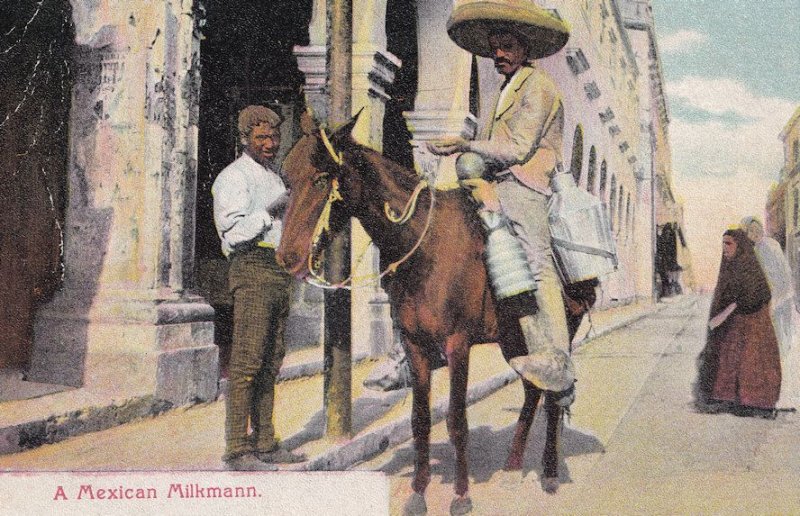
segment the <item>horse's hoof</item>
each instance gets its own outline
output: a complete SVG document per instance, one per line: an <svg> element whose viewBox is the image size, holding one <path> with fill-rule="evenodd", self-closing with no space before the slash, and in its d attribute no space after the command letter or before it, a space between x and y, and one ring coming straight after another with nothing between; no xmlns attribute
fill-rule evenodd
<svg viewBox="0 0 800 516"><path fill-rule="evenodd" d="M424 496L420 493L414 492L407 501L404 506L403 513L404 516L415 516L427 514L427 508Z"/></svg>
<svg viewBox="0 0 800 516"><path fill-rule="evenodd" d="M558 477L543 477L542 482L542 487L544 491L549 494L555 494L559 487L560 483Z"/></svg>
<svg viewBox="0 0 800 516"><path fill-rule="evenodd" d="M460 515L469 514L472 510L472 504L470 496L460 496L453 499L450 506L450 515Z"/></svg>

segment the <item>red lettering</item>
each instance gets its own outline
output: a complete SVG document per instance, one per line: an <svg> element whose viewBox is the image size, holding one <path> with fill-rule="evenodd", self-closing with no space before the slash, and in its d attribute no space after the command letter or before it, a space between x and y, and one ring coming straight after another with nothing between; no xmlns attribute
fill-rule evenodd
<svg viewBox="0 0 800 516"><path fill-rule="evenodd" d="M77 499L82 499L84 494L90 498L90 499L94 499L94 497L93 490L91 485L81 485L79 491L79 493Z"/></svg>
<svg viewBox="0 0 800 516"><path fill-rule="evenodd" d="M59 485L54 496L54 500L68 500L68 498L65 493L63 486Z"/></svg>

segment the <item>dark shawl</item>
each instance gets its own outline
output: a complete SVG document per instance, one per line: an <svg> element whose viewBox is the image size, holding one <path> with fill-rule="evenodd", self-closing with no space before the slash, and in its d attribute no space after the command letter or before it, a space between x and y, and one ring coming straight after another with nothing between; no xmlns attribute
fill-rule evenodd
<svg viewBox="0 0 800 516"><path fill-rule="evenodd" d="M732 303L738 304L735 313L740 312L746 314L754 313L770 301L770 291L768 282L755 254L753 242L748 239L743 230L728 230L723 235L732 237L736 241L737 247L736 254L730 259L722 258L721 264L710 312L709 319L714 317Z"/></svg>
<svg viewBox="0 0 800 516"><path fill-rule="evenodd" d="M698 358L698 379L695 385L695 392L698 402L703 403L708 399L715 381L718 369L719 353L718 337L730 324L737 313L750 314L757 311L770 301L770 291L768 283L755 254L754 245L742 230L728 230L723 234L731 237L736 241L737 247L735 255L727 260L723 255L709 316L709 320L721 312L732 303L737 303L737 308L720 327L710 331L707 340L706 346Z"/></svg>

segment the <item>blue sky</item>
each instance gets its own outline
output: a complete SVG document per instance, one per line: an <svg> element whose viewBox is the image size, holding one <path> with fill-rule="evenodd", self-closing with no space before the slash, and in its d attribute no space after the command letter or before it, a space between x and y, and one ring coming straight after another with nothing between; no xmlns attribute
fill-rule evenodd
<svg viewBox="0 0 800 516"><path fill-rule="evenodd" d="M783 146L778 134L800 104L800 0L652 0L669 113L673 177L677 193L684 203L685 225L698 277L702 283L713 285L719 260L721 232L747 215L763 216L768 189L778 178L783 162Z"/></svg>
<svg viewBox="0 0 800 516"><path fill-rule="evenodd" d="M673 81L688 75L701 75L711 77L733 77L742 81L750 88L766 96L800 100L800 9L800 0L652 0L658 35L663 38L683 30L705 35L708 40L692 42L692 48L680 53L661 53L666 79Z"/></svg>

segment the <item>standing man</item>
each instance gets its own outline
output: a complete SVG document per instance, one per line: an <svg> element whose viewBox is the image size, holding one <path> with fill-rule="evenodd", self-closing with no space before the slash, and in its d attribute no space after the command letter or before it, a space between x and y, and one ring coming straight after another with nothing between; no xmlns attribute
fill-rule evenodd
<svg viewBox="0 0 800 516"><path fill-rule="evenodd" d="M554 263L548 220L548 201L551 194L550 180L562 166L562 139L564 112L560 93L552 78L543 70L533 65L532 60L556 53L568 40L568 29L561 21L529 1L507 0L503 2L474 2L455 9L448 25L448 33L457 45L477 55L492 58L496 69L505 79L495 103L494 111L476 140L468 141L460 137L448 138L428 147L436 155L472 152L481 156L491 171L482 178L462 181L471 187L473 197L487 209L502 212L510 222L525 251L537 288L535 295L539 310L532 318L532 329L525 334L530 355L511 359L510 364L520 375L541 387L543 382L535 370L542 365L534 348L543 347L560 358L558 374L571 384L572 366L568 356L569 338L561 285ZM574 398L571 385L563 391L554 393L549 398L567 406Z"/></svg>
<svg viewBox="0 0 800 516"><path fill-rule="evenodd" d="M242 155L221 172L212 186L215 224L222 243L222 251L230 262L228 278L229 288L234 300L233 337L229 373L225 431L226 447L223 459L230 470L275 470L273 463L301 462L306 458L281 448L273 427L273 412L275 383L285 353L284 330L290 303L292 279L276 262L275 251L281 236L280 216L286 201L286 189L273 163L279 147L281 118L273 111L263 106L251 105L241 111L238 118L238 134L244 150ZM248 426L252 427L253 433L248 436Z"/></svg>

